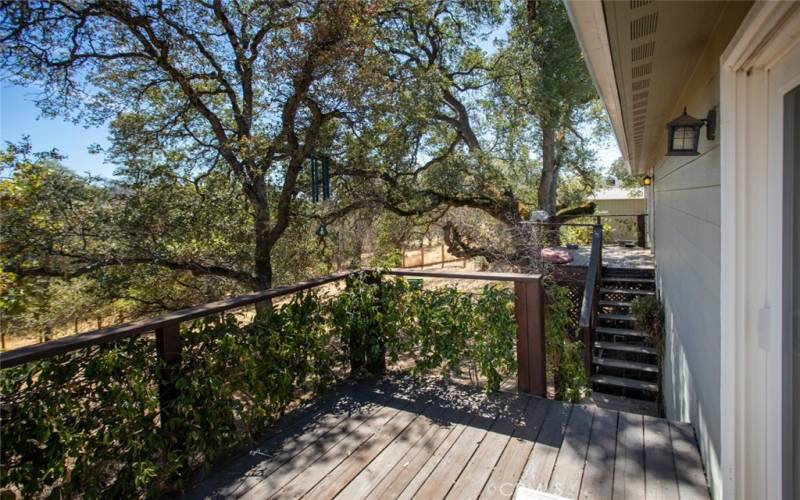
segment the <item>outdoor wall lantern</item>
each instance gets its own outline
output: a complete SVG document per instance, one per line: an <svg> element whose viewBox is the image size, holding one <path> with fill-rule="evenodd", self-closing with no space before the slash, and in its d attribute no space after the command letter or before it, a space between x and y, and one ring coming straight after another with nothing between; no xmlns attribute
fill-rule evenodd
<svg viewBox="0 0 800 500"><path fill-rule="evenodd" d="M649 176L645 176L642 181L643 186L648 186L652 185L652 177L648 175Z"/></svg>
<svg viewBox="0 0 800 500"><path fill-rule="evenodd" d="M697 119L687 114L685 106L683 114L667 124L668 133L667 156L689 156L698 155L698 147L701 127L706 124L706 135L708 140L715 140L716 136L716 108L712 108L708 113L706 119Z"/></svg>

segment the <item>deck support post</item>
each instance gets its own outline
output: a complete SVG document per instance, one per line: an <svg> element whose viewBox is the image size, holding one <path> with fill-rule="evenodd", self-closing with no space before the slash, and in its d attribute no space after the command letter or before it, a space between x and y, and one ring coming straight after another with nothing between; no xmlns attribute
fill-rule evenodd
<svg viewBox="0 0 800 500"><path fill-rule="evenodd" d="M517 346L518 368L517 382L519 391L539 396L546 397L546 382L545 367L546 355L544 317L544 299L541 281L537 279L533 281L515 281L514 285L516 298L515 303L515 315L517 323Z"/></svg>
<svg viewBox="0 0 800 500"><path fill-rule="evenodd" d="M156 347L159 365L158 370L158 388L162 435L167 439L174 442L175 446L182 447L182 441L175 433L170 422L175 416L174 407L180 392L173 382L180 368L182 343L180 336L180 323L175 323L155 330L156 338Z"/></svg>
<svg viewBox="0 0 800 500"><path fill-rule="evenodd" d="M638 214L637 217L637 245L641 248L646 248L646 239L645 224L646 218L645 214Z"/></svg>

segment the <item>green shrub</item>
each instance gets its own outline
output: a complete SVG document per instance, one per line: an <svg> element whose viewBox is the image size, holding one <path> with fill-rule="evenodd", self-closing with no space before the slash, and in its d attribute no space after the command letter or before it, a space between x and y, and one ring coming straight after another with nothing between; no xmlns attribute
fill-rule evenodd
<svg viewBox="0 0 800 500"><path fill-rule="evenodd" d="M152 492L152 485L160 470L169 470L172 466L164 462L164 445L157 426L159 408L156 382L156 363L152 339L136 338L2 370L0 377L2 404L0 439L2 443L2 464L0 482L4 487L14 486L24 499L38 496L65 497L129 496L132 491Z"/></svg>
<svg viewBox="0 0 800 500"><path fill-rule="evenodd" d="M398 250L394 249L387 253L372 261L372 267L383 268L398 268L402 266L403 262L403 254Z"/></svg>
<svg viewBox="0 0 800 500"><path fill-rule="evenodd" d="M477 270L483 271L487 271L490 267L487 258L483 256L477 256L472 259L474 265Z"/></svg>
<svg viewBox="0 0 800 500"><path fill-rule="evenodd" d="M630 311L635 323L637 329L645 331L650 335L651 342L659 351L659 355L663 349L663 333L664 315L662 307L655 296L642 296L634 299L631 303Z"/></svg>
<svg viewBox="0 0 800 500"><path fill-rule="evenodd" d="M385 349L390 360L413 359L416 375L436 370L447 372L467 366L486 382L487 390L498 390L503 379L516 370L513 292L488 286L476 297L448 288L434 290L412 289L405 279L385 279L380 287L372 276L351 276L343 293L330 300L315 292L296 294L288 304L261 312L248 324L233 315L219 315L188 323L182 328L183 356L172 380L179 392L167 429L161 429L157 382L159 368L152 337L138 337L0 371L2 464L0 471L1 485L26 497L126 497L159 496L183 487L188 471L212 462L236 446L252 442L300 397L320 391L348 373L347 361L353 354L350 346L360 346L367 361Z"/></svg>
<svg viewBox="0 0 800 500"><path fill-rule="evenodd" d="M567 289L554 283L550 282L545 285L548 301L546 320L546 335L547 367L553 381L556 399L578 402L588 393L588 375L585 368L583 357L583 342L579 340L580 331L575 329L569 312L572 304Z"/></svg>

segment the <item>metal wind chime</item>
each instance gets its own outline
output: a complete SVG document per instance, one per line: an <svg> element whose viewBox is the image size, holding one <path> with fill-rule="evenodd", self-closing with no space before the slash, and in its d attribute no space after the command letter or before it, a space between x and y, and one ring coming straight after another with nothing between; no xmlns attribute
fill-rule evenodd
<svg viewBox="0 0 800 500"><path fill-rule="evenodd" d="M329 169L330 159L324 156L321 161L322 199L324 203L330 199L330 178ZM311 161L311 187L312 203L320 203L319 194L319 185L320 177L318 167L318 159L312 156ZM323 222L318 229L316 233L319 237L326 237L328 233L325 223Z"/></svg>

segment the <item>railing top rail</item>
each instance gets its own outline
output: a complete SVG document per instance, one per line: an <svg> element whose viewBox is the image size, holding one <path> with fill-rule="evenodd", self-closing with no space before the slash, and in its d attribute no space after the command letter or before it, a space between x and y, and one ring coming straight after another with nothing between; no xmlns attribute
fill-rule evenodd
<svg viewBox="0 0 800 500"><path fill-rule="evenodd" d="M596 289L595 284L599 279L602 266L602 244L603 234L602 225L595 225L592 237L592 241L591 252L589 260L589 266L587 272L586 283L583 296L579 326L583 328L591 327L592 311L594 306Z"/></svg>
<svg viewBox="0 0 800 500"><path fill-rule="evenodd" d="M507 273L487 272L454 272L427 270L411 270L398 268L395 268L384 271L385 274L401 276L408 276L424 278L441 278L496 281L534 282L542 279L540 274Z"/></svg>
<svg viewBox="0 0 800 500"><path fill-rule="evenodd" d="M152 332L158 329L187 321L295 293L344 279L363 270L349 270L289 285L283 285L262 291L254 292L168 313L153 317L77 334L23 347L0 353L0 370L93 346L112 342ZM515 281L528 282L540 280L541 275L511 273L420 271L400 269L391 269L382 272L392 275L431 278L467 279L493 281Z"/></svg>
<svg viewBox="0 0 800 500"><path fill-rule="evenodd" d="M0 353L0 370L29 362L39 360L92 346L111 342L151 332L157 329L194 319L249 305L316 287L343 279L357 271L345 271L290 285L286 285L247 294L176 311L169 312L158 316L126 323L119 325L60 338Z"/></svg>

